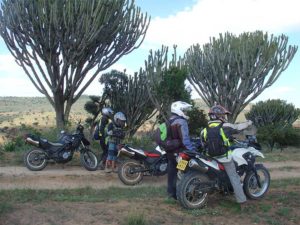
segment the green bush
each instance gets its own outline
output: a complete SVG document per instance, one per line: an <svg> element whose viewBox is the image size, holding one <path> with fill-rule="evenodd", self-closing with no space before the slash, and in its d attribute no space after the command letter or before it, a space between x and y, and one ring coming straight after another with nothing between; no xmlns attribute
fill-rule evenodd
<svg viewBox="0 0 300 225"><path fill-rule="evenodd" d="M248 119L252 120L258 129L257 133L257 137L260 142L265 143L269 146L272 151L276 144L279 148L283 149L283 147L290 145L299 145L300 133L291 125L296 121L300 114L300 109L295 108L294 105L286 103L287 102L282 100L276 99L278 100L273 100L261 101L254 105L249 112L244 116Z"/></svg>
<svg viewBox="0 0 300 225"><path fill-rule="evenodd" d="M201 130L207 126L208 121L206 115L203 110L198 109L197 107L193 106L191 111L188 112L188 116L190 117L188 123L190 135L193 136L199 137L200 135Z"/></svg>

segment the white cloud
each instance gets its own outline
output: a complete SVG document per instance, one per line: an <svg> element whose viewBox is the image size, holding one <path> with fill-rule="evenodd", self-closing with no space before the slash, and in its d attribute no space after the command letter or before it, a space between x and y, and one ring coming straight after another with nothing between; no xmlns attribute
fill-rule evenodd
<svg viewBox="0 0 300 225"><path fill-rule="evenodd" d="M281 33L300 25L299 4L299 0L242 0L199 0L192 8L178 13L167 18L161 18L157 17L152 20L145 39L145 45L159 46L162 44L170 46L174 44L185 49L191 45L197 43L203 44L208 42L210 37L216 37L219 33L223 33L227 31L238 34L247 31L261 30L276 33Z"/></svg>
<svg viewBox="0 0 300 225"><path fill-rule="evenodd" d="M25 76L25 74L20 66L19 67L15 61L13 56L9 54L1 54L0 57L0 76L3 76L5 74L17 74L24 73Z"/></svg>

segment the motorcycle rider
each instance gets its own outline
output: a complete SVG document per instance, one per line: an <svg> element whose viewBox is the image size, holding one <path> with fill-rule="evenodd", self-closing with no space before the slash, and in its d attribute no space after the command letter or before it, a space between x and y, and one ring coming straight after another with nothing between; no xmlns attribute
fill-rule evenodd
<svg viewBox="0 0 300 225"><path fill-rule="evenodd" d="M220 135L222 139L227 152L220 156L215 156L215 158L224 165L227 174L230 180L232 186L234 190L234 193L237 203L243 204L247 200L242 187L239 175L237 174L236 169L234 162L232 158L232 152L230 149L231 145L230 141L232 138L232 134L238 133L238 132L243 130L252 125L252 121L248 121L241 123L234 124L227 122L227 115L231 113L227 109L220 105L216 105L211 107L208 114L210 119L208 123L208 128L203 129L201 133L201 138L204 144L204 146L208 146L207 139L208 134L208 129L213 128L219 126L223 129L216 135ZM212 139L215 140L217 139Z"/></svg>
<svg viewBox="0 0 300 225"><path fill-rule="evenodd" d="M190 140L188 124L188 119L187 112L191 110L192 105L182 101L176 101L171 104L171 116L169 119L171 127L172 134L174 138L179 138L182 144L181 144L180 148L175 150L171 153L167 153L168 163L168 170L167 174L168 178L167 188L168 196L177 200L176 191L177 169L176 168L177 164L175 154L173 153L178 152L184 148L185 149L193 151L197 151Z"/></svg>
<svg viewBox="0 0 300 225"><path fill-rule="evenodd" d="M99 168L103 170L105 168L107 156L108 154L108 145L107 145L105 140L106 138L106 131L108 124L112 121L114 112L113 111L110 107L105 107L101 110L102 114L102 115L100 123L97 125L98 127L99 142L102 150L102 155L101 153L99 164Z"/></svg>
<svg viewBox="0 0 300 225"><path fill-rule="evenodd" d="M114 118L112 122L108 124L107 132L106 143L108 147L108 154L105 166L105 172L116 172L116 162L118 150L117 149L117 145L120 144L122 138L123 140L125 136L125 133L123 129L125 126L126 120L126 116L121 112L117 112L114 116Z"/></svg>

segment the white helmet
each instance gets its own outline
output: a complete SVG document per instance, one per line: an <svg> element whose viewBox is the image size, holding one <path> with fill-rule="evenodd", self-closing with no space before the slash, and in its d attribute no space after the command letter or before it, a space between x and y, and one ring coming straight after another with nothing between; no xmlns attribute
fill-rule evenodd
<svg viewBox="0 0 300 225"><path fill-rule="evenodd" d="M180 101L176 101L171 104L171 113L173 113L186 119L190 119L189 118L186 114L186 112L191 110L192 105L185 102Z"/></svg>
<svg viewBox="0 0 300 225"><path fill-rule="evenodd" d="M114 113L112 109L109 107L106 107L102 108L102 115L105 115L109 117L112 117L113 113Z"/></svg>
<svg viewBox="0 0 300 225"><path fill-rule="evenodd" d="M126 118L125 114L121 112L117 112L114 116L114 121L117 126L124 127L126 122Z"/></svg>

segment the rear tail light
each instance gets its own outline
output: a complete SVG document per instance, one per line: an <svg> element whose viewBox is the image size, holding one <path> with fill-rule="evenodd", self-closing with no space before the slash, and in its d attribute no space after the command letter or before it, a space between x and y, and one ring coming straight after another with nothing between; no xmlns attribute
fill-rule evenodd
<svg viewBox="0 0 300 225"><path fill-rule="evenodd" d="M218 163L218 165L219 169L224 171L225 169L225 168L222 164Z"/></svg>
<svg viewBox="0 0 300 225"><path fill-rule="evenodd" d="M184 160L189 160L190 158L187 154L183 153L179 153L179 157L180 157Z"/></svg>

